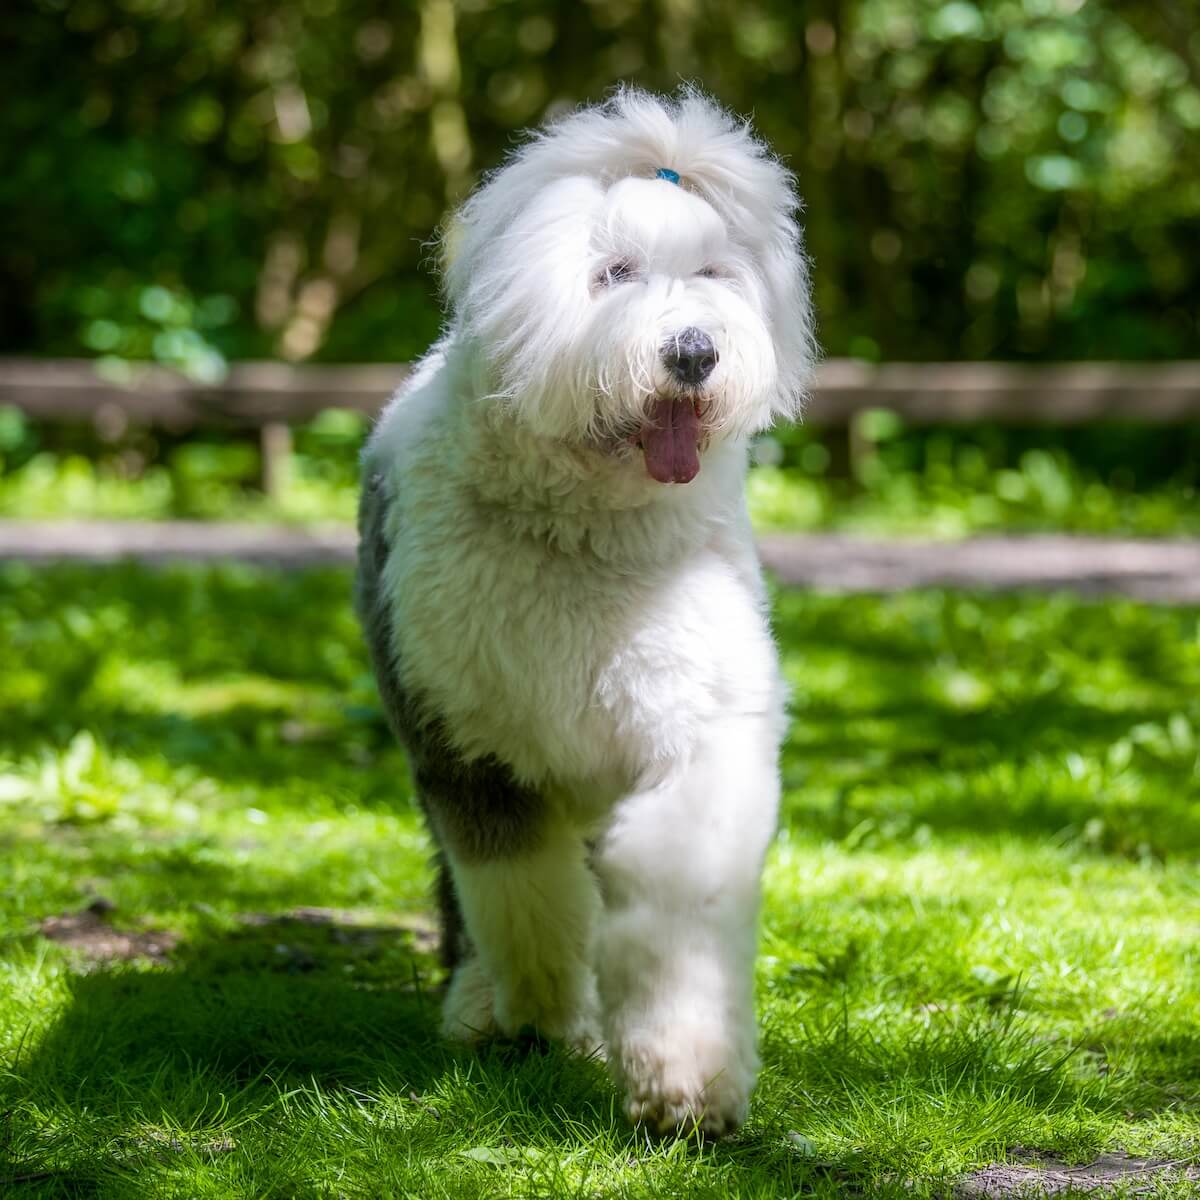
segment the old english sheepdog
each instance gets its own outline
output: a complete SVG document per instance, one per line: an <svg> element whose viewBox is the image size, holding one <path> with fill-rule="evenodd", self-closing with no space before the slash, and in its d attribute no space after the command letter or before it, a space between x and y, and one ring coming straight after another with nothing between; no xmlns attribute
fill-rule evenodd
<svg viewBox="0 0 1200 1200"><path fill-rule="evenodd" d="M416 789L437 845L446 960L453 972L444 1005L444 1032L462 1040L514 1035L526 1028L606 1057L632 1119L662 1131L696 1127L717 1136L744 1120L758 1065L752 991L761 866L776 823L785 699L743 492L750 436L798 409L815 357L793 179L743 124L691 89L670 100L628 89L541 130L467 200L446 232L448 330L387 408L365 451L357 603L389 722L409 753Z"/></svg>

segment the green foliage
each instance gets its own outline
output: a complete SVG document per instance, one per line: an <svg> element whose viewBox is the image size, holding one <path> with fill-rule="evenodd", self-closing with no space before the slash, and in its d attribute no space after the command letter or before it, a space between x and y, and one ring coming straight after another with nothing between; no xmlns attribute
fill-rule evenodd
<svg viewBox="0 0 1200 1200"><path fill-rule="evenodd" d="M445 1046L436 1035L437 972L426 910L428 846L367 675L344 572L277 574L241 568L0 570L0 848L0 1187L17 1195L312 1196L944 1196L954 1175L1026 1146L1081 1159L1102 1148L1194 1160L1200 1083L1196 869L1200 851L1200 610L927 592L881 599L781 594L774 617L794 695L782 829L769 858L758 991L765 1069L749 1126L730 1143L648 1142L627 1130L599 1065L507 1044L477 1054ZM75 943L47 918L74 915Z"/></svg>
<svg viewBox="0 0 1200 1200"><path fill-rule="evenodd" d="M1104 424L1071 431L983 426L909 429L892 413L878 410L863 421L859 458L835 471L839 441L803 427L782 431L757 448L762 464L751 472L748 486L751 511L760 529L844 529L879 535L904 534L952 538L985 531L1046 530L1164 536L1200 531L1195 489L1200 485L1200 457L1194 432Z"/></svg>
<svg viewBox="0 0 1200 1200"><path fill-rule="evenodd" d="M134 429L116 445L102 443L89 431L69 428L39 427L25 420L17 409L0 409L0 517L175 518L353 522L357 502L358 458L368 422L359 413L332 409L294 430L294 452L289 457L281 494L272 500L262 493L260 449L254 436L213 433L177 438Z"/></svg>
<svg viewBox="0 0 1200 1200"><path fill-rule="evenodd" d="M595 100L621 78L662 89L691 77L755 121L801 177L823 343L831 353L893 358L1164 358L1195 353L1200 252L1200 37L1183 4L1056 0L769 0L680 3L415 0L400 6L373 0L114 0L35 0L0 15L10 50L0 85L3 240L0 250L0 351L153 357L207 379L231 356L407 360L426 346L440 324L428 262L428 242L448 203L502 157L518 128L582 100Z"/></svg>
<svg viewBox="0 0 1200 1200"><path fill-rule="evenodd" d="M987 427L906 430L893 414L876 411L862 443L869 452L849 471L833 459L846 448L837 436L804 428L782 430L760 442L748 487L751 513L758 528L790 530L848 529L867 533L955 537L991 530L1059 530L1163 536L1199 532L1200 446L1189 431L1108 427L1054 432ZM258 448L250 441L220 441L210 436L177 443L136 432L126 444L109 448L73 431L36 429L11 410L0 410L0 517L206 518L308 522L353 521L357 497L357 457L366 426L358 414L333 409L297 431L285 484L274 498L260 492Z"/></svg>

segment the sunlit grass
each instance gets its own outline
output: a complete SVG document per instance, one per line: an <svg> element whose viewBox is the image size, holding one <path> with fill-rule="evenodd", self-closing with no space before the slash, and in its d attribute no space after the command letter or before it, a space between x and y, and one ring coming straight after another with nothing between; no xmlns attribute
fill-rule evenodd
<svg viewBox="0 0 1200 1200"><path fill-rule="evenodd" d="M837 435L800 429L762 440L756 452L763 461L750 472L748 498L754 523L763 530L840 530L865 534L956 538L995 530L1054 530L1173 537L1200 531L1200 506L1196 505L1195 455L1182 435L1169 470L1145 466L1172 448L1162 432L1130 434L1141 478L1124 465L1112 467L1114 432L1096 444L1056 444L1064 435L1048 433L1049 445L1023 449L1023 436L994 429L932 433L908 431L880 444L851 471L834 469L829 451L838 447ZM332 409L296 431L296 446L277 494L266 496L259 486L259 453L252 439L197 437L145 458L133 450L79 453L33 448L37 432L10 409L0 411L19 422L20 435L6 452L0 419L0 518L214 519L308 523L353 521L357 496L357 454L368 426L358 414Z"/></svg>
<svg viewBox="0 0 1200 1200"><path fill-rule="evenodd" d="M428 918L428 843L409 795L405 765L380 722L341 571L288 575L244 569L45 571L0 567L0 1109L0 1187L19 1195L382 1196L936 1195L953 1176L1026 1146L1077 1158L1111 1148L1186 1159L1200 1155L1200 614L1195 610L927 592L879 599L780 595L774 610L796 712L784 759L786 812L768 867L758 993L765 1066L750 1125L727 1144L649 1143L628 1130L598 1065L504 1046L473 1055L436 1038L437 971ZM92 904L91 927L174 944L134 962L95 962L38 929Z"/></svg>
<svg viewBox="0 0 1200 1200"><path fill-rule="evenodd" d="M1200 530L1200 515L1193 488L1169 481L1138 491L1111 487L1091 479L1067 459L1041 455L1024 462L1021 468L970 474L930 471L874 469L860 482L810 475L799 469L761 466L750 471L747 496L756 527L766 530L836 530L876 536L905 536L952 539L989 532L1054 530L1090 534L1120 534L1136 536L1175 536Z"/></svg>

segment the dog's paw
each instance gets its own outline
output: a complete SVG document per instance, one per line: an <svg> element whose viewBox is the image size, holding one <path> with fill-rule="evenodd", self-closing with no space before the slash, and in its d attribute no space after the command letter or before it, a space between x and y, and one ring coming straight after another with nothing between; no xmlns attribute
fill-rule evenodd
<svg viewBox="0 0 1200 1200"><path fill-rule="evenodd" d="M698 1128L708 1137L720 1137L732 1132L746 1119L758 1064L752 1045L737 1050L722 1034L703 1028L676 1028L655 1039L643 1035L623 1043L612 1064L626 1092L626 1112L631 1121L661 1134L688 1133Z"/></svg>
<svg viewBox="0 0 1200 1200"><path fill-rule="evenodd" d="M470 1042L485 1040L496 1035L498 1028L495 1013L495 988L476 957L471 957L455 969L444 1000L442 1029L443 1035L449 1039Z"/></svg>
<svg viewBox="0 0 1200 1200"><path fill-rule="evenodd" d="M569 1050L583 1058L590 1058L603 1063L607 1060L607 1054L598 1022L593 1013L587 1011L566 1024L559 1037Z"/></svg>
<svg viewBox="0 0 1200 1200"><path fill-rule="evenodd" d="M543 1038L564 1043L581 1052L592 1053L600 1043L597 996L594 975L580 963L525 963L521 971L512 971L509 977L498 982L495 991L495 1022L501 1032L511 1036L524 1027L534 1028Z"/></svg>
<svg viewBox="0 0 1200 1200"><path fill-rule="evenodd" d="M580 1056L604 1058L604 1049L598 1021L594 981L588 978L579 981L573 992L574 1003L538 1006L525 1003L518 1006L507 1000L504 989L493 982L477 958L472 957L456 968L444 999L442 1033L450 1040L477 1042L499 1037L519 1037L524 1031L535 1031L541 1038L561 1042Z"/></svg>

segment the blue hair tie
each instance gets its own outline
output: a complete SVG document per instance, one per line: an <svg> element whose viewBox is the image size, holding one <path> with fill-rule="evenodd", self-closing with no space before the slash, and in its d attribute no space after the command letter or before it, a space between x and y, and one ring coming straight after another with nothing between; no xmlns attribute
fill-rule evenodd
<svg viewBox="0 0 1200 1200"><path fill-rule="evenodd" d="M656 178L663 179L677 185L681 182L679 173L669 168L661 167L656 170Z"/></svg>

